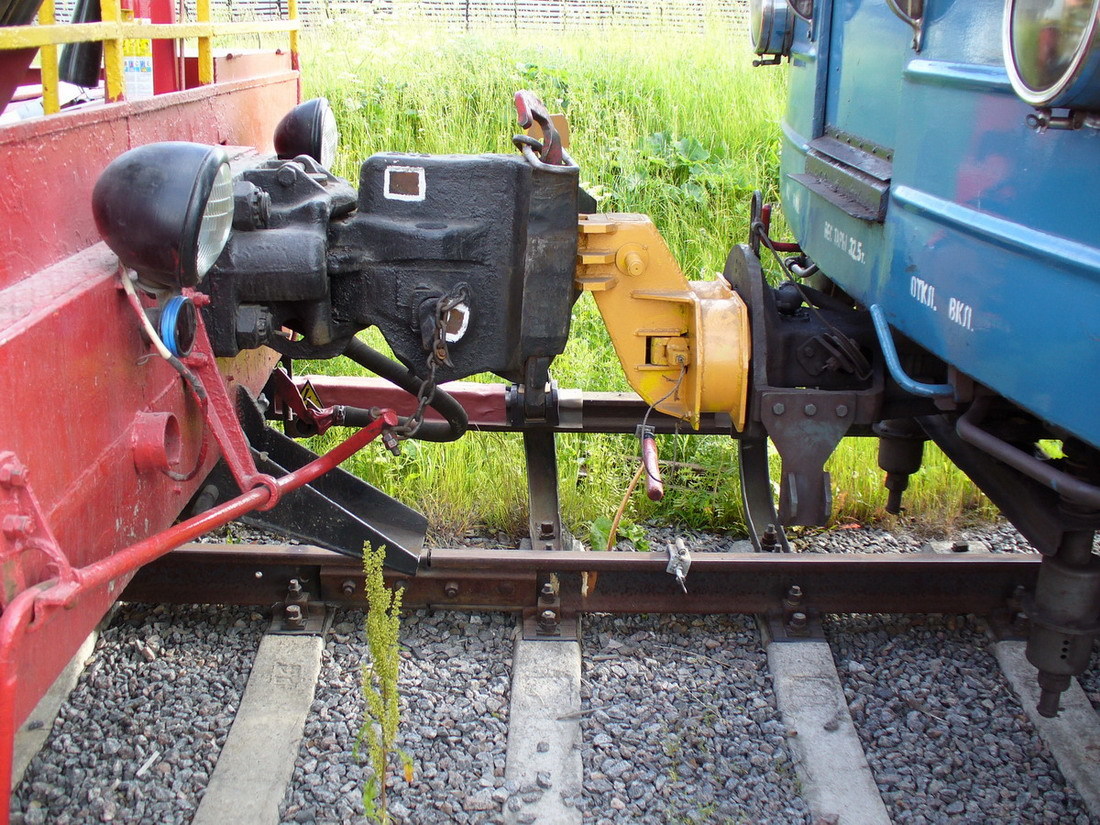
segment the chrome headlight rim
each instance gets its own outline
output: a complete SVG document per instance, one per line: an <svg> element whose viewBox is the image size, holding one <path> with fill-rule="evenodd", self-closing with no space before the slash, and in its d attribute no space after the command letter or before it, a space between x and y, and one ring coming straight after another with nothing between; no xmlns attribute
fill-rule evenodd
<svg viewBox="0 0 1100 825"><path fill-rule="evenodd" d="M795 13L786 0L749 0L749 13L750 39L754 53L760 56L786 57L790 55L793 42Z"/></svg>
<svg viewBox="0 0 1100 825"><path fill-rule="evenodd" d="M1036 108L1063 108L1100 109L1100 0L1090 0L1091 5L1086 24L1064 68L1053 81L1040 85L1027 78L1027 72L1020 66L1019 55L1022 34L1017 31L1016 11L1021 0L1006 0L1002 29L1002 48L1004 64L1014 90L1023 101Z"/></svg>

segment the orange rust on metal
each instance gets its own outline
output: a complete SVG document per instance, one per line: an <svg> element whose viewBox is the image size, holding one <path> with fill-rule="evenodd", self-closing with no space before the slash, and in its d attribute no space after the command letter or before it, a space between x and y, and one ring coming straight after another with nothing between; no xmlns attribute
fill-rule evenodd
<svg viewBox="0 0 1100 825"><path fill-rule="evenodd" d="M406 588L406 605L513 610L538 606L538 574L556 573L564 611L629 613L650 612L725 613L782 610L783 599L794 584L802 588L804 609L817 612L957 612L990 613L1004 609L1018 586L1034 587L1042 558L1024 554L975 554L948 556L924 554L818 554L696 553L693 558L686 595L666 569L668 560L664 553L541 551L485 549L438 549L428 552L417 577L390 577ZM362 574L355 559L318 549L277 545L188 545L139 572L125 597L181 601L207 600L251 604L269 604L294 576L310 583L328 602L362 606ZM600 571L600 585L595 593L581 594L581 573L593 569Z"/></svg>
<svg viewBox="0 0 1100 825"><path fill-rule="evenodd" d="M741 298L722 281L687 281L652 221L645 214L580 214L576 284L593 294L631 387L659 411L686 420L698 430L702 413L727 412L739 432L744 426L747 398L750 343L747 308Z"/></svg>

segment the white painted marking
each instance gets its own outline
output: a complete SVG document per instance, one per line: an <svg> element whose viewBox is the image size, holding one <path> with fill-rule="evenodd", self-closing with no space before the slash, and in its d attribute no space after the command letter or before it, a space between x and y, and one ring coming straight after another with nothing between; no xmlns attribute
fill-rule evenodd
<svg viewBox="0 0 1100 825"><path fill-rule="evenodd" d="M839 228L828 222L824 222L823 233L826 242L831 243L844 252L855 262L862 264L865 260L865 251L861 240L848 234Z"/></svg>
<svg viewBox="0 0 1100 825"><path fill-rule="evenodd" d="M934 311L938 311L935 300L936 290L935 286L924 280L916 276L911 276L910 283L910 295L920 303Z"/></svg>
<svg viewBox="0 0 1100 825"><path fill-rule="evenodd" d="M951 321L959 325L965 329L972 331L973 309L971 306L951 296L949 300L948 316Z"/></svg>
<svg viewBox="0 0 1100 825"><path fill-rule="evenodd" d="M404 201L424 201L426 197L426 186L425 169L421 167L415 167L394 165L386 167L384 174L383 194L386 199Z"/></svg>

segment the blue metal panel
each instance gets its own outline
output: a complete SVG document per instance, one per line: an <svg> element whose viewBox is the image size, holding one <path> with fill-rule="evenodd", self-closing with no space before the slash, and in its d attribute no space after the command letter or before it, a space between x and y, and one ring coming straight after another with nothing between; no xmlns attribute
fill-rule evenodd
<svg viewBox="0 0 1100 825"><path fill-rule="evenodd" d="M843 0L833 5L829 55L829 75L825 115L827 125L887 148L893 148L899 113L902 68L911 56L912 30L889 10L884 0Z"/></svg>
<svg viewBox="0 0 1100 825"><path fill-rule="evenodd" d="M1100 227L1093 181L1100 144L1097 130L1032 132L1024 123L1031 109L1015 97L1002 65L999 43L1001 0L936 0L929 4L923 52L914 54L903 24L889 13L883 0L835 4L830 54L819 54L814 66L792 63L791 114L785 123L782 192L786 214L801 244L822 269L864 305L881 304L892 326L982 383L1098 447L1100 443ZM788 177L803 170L814 123L806 113L820 109L822 91L813 69L828 60L826 113L828 123L893 150L891 196L883 225L857 220Z"/></svg>

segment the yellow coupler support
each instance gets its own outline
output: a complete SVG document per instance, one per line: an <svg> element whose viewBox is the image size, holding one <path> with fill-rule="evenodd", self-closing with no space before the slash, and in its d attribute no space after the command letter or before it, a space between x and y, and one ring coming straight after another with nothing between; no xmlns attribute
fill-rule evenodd
<svg viewBox="0 0 1100 825"><path fill-rule="evenodd" d="M722 281L687 281L651 220L643 214L580 214L576 286L593 294L629 382L638 395L661 412L687 420L697 429L701 412L728 412L737 431L744 427L751 342L747 309L741 298Z"/></svg>

